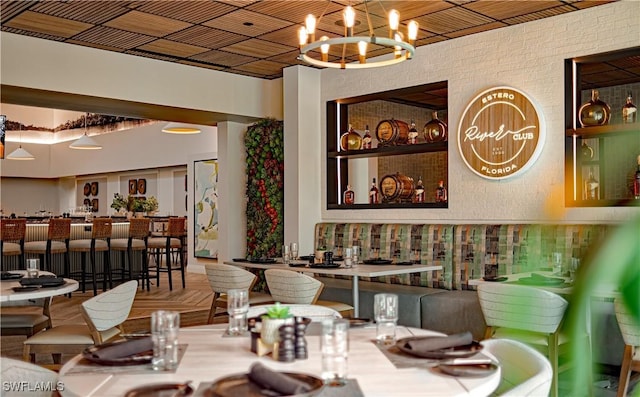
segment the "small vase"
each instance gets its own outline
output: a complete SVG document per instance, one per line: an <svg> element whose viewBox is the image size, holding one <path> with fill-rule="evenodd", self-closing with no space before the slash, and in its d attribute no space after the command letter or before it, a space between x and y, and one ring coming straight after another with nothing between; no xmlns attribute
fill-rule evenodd
<svg viewBox="0 0 640 397"><path fill-rule="evenodd" d="M606 103L599 99L599 92L596 90L592 90L592 96L591 100L581 106L578 113L579 115L579 120L582 127L599 126L608 124L611 114L610 107Z"/></svg>
<svg viewBox="0 0 640 397"><path fill-rule="evenodd" d="M134 216L134 212L132 211L127 211L126 214L126 218L129 219L133 218Z"/></svg>
<svg viewBox="0 0 640 397"><path fill-rule="evenodd" d="M277 342L279 338L279 330L280 326L287 324L294 324L294 317L282 319L271 318L264 316L262 318L262 324L260 338L264 344L271 345Z"/></svg>

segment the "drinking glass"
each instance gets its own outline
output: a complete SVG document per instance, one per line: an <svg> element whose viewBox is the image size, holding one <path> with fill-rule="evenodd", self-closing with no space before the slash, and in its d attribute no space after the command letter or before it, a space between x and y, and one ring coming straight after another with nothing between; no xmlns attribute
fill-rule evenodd
<svg viewBox="0 0 640 397"><path fill-rule="evenodd" d="M349 322L345 319L325 319L322 323L321 345L322 361L322 378L325 384L329 386L341 386L345 384L347 380L347 364L349 344L348 342L349 334Z"/></svg>
<svg viewBox="0 0 640 397"><path fill-rule="evenodd" d="M297 260L298 258L298 245L296 242L292 242L291 244L290 242L290 247L291 259L293 260Z"/></svg>
<svg viewBox="0 0 640 397"><path fill-rule="evenodd" d="M151 318L151 327L153 346L152 368L155 370L170 370L176 368L178 364L178 336L180 324L180 312L159 310L152 313Z"/></svg>
<svg viewBox="0 0 640 397"><path fill-rule="evenodd" d="M575 280L575 276L578 269L580 265L580 259L578 258L573 258L572 256L571 260L571 264L569 270L569 282L574 284Z"/></svg>
<svg viewBox="0 0 640 397"><path fill-rule="evenodd" d="M353 251L351 247L348 247L344 249L344 267L347 268L351 268L353 265L353 258L352 260Z"/></svg>
<svg viewBox="0 0 640 397"><path fill-rule="evenodd" d="M284 264L288 265L290 263L291 257L290 247L286 244L282 246L282 256Z"/></svg>
<svg viewBox="0 0 640 397"><path fill-rule="evenodd" d="M231 289L227 291L227 311L229 315L229 322L227 334L235 336L244 335L247 331L247 313L249 308L248 289Z"/></svg>
<svg viewBox="0 0 640 397"><path fill-rule="evenodd" d="M26 265L27 278L38 278L39 274L39 259L27 259L27 267Z"/></svg>
<svg viewBox="0 0 640 397"><path fill-rule="evenodd" d="M382 293L374 295L374 315L376 323L376 339L379 344L389 345L395 343L396 325L398 318L398 297L396 294Z"/></svg>
<svg viewBox="0 0 640 397"><path fill-rule="evenodd" d="M563 264L562 257L562 253L558 252L553 252L552 255L553 273L559 276L562 272L562 262Z"/></svg>
<svg viewBox="0 0 640 397"><path fill-rule="evenodd" d="M352 264L353 266L357 266L359 262L360 256L360 247L357 245L355 245L351 247L352 249Z"/></svg>

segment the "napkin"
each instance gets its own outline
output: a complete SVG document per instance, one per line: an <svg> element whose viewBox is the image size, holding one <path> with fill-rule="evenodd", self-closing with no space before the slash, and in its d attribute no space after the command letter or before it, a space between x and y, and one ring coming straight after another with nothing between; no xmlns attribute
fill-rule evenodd
<svg viewBox="0 0 640 397"><path fill-rule="evenodd" d="M140 353L153 350L153 343L151 337L145 337L136 339L128 340L124 342L109 344L104 347L95 349L92 353L93 357L104 360L110 360L128 357Z"/></svg>
<svg viewBox="0 0 640 397"><path fill-rule="evenodd" d="M461 333L455 334L444 337L428 337L411 339L405 343L405 346L416 352L425 352L449 348L468 345L473 342L473 335L468 331Z"/></svg>
<svg viewBox="0 0 640 397"><path fill-rule="evenodd" d="M311 390L311 386L308 384L283 373L272 370L260 363L253 363L248 374L249 379L262 387L273 390L284 395L295 395L307 392Z"/></svg>

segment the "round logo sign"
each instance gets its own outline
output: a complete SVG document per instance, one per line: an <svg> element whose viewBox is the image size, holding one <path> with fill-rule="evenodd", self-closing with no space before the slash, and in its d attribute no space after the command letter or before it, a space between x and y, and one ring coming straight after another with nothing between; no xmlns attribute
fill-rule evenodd
<svg viewBox="0 0 640 397"><path fill-rule="evenodd" d="M536 107L526 95L519 90L509 87L494 87L479 94L471 101L465 110L461 119L458 130L458 147L461 155L466 164L474 173L489 179L502 179L514 176L528 169L535 161L541 152L544 141L545 134L543 122Z"/></svg>

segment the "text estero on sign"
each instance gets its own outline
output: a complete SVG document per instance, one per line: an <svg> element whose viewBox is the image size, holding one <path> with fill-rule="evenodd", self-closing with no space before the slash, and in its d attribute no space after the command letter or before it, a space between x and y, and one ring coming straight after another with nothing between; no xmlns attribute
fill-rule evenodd
<svg viewBox="0 0 640 397"><path fill-rule="evenodd" d="M479 94L469 103L462 116L458 130L458 146L460 154L467 165L474 173L489 179L502 179L514 176L528 169L535 161L541 152L545 137L544 124L540 113L530 99L525 94L518 90L510 87L495 87L486 90Z"/></svg>

